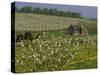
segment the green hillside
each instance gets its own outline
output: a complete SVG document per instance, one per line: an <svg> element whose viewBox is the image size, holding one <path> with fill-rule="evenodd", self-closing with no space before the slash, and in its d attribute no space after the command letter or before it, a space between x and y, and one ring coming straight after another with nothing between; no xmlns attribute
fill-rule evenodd
<svg viewBox="0 0 100 75"><path fill-rule="evenodd" d="M15 16L15 25L16 31L43 31L54 30L58 30L66 28L70 25L72 24L75 25L80 24L78 25L82 24L88 26L90 32L96 32L96 21L81 19L77 18L73 18L67 17L68 18L64 17L55 16L45 15L36 14L24 13L16 13Z"/></svg>

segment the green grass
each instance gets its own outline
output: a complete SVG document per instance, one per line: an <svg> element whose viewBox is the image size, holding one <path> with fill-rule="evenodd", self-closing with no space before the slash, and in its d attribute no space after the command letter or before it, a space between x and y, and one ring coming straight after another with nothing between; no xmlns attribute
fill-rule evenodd
<svg viewBox="0 0 100 75"><path fill-rule="evenodd" d="M66 70L81 69L96 68L97 65L96 60L97 57L95 56L97 55L96 44L92 44L91 42L87 43L87 42L84 44L78 44L78 45L74 43L81 43L80 42L80 40L87 40L87 41L91 40L95 40L96 38L95 34L94 36L78 36L72 37L74 36L69 36L61 32L42 32L45 33L45 34L43 39L42 35L40 39L34 39L30 44L30 42L28 43L29 42L23 41L27 43L29 44L27 45L31 45L31 47L25 47L27 46L21 47L23 46L17 46L16 44L16 72L32 72L51 71ZM73 54L73 58L72 58L70 54ZM69 42L69 41L74 42L72 43ZM79 40L76 40L77 39Z"/></svg>
<svg viewBox="0 0 100 75"><path fill-rule="evenodd" d="M96 68L97 66L97 50L96 41L94 42L90 42L96 40L97 40L96 31L97 30L96 25L96 21L89 20L83 19L64 17L40 15L40 14L16 13L15 16L15 20L16 36L27 31L31 31L33 32L32 34L34 38L31 43L29 40L23 40L21 43L17 42L16 45L16 50L15 55L16 53L15 60L16 60L15 62L16 72L20 73L21 72L38 72L51 71L70 70L81 69L85 69ZM67 28L67 27L72 24L82 24L87 26L89 31L89 35L80 36L80 35L75 36L71 36L64 33L62 30L63 29ZM39 38L35 38L38 33L43 33L43 35ZM49 31L51 30L58 30L56 31ZM85 43L81 43L82 40ZM47 32L42 32L45 31ZM59 31L60 30L62 31Z"/></svg>
<svg viewBox="0 0 100 75"><path fill-rule="evenodd" d="M80 51L77 51L77 52L74 58L70 61L68 65L64 65L66 66L63 68L71 70L74 69L83 69L96 68L97 67L96 63L97 65L97 59L96 54L97 56L96 46L88 45L86 43L87 47L84 45L84 47L80 46Z"/></svg>

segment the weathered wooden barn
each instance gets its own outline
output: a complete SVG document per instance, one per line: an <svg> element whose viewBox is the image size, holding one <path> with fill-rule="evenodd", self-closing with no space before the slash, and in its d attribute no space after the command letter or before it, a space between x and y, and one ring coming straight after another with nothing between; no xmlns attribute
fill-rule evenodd
<svg viewBox="0 0 100 75"><path fill-rule="evenodd" d="M70 25L67 30L67 33L70 35L88 35L88 28L86 26L82 25Z"/></svg>

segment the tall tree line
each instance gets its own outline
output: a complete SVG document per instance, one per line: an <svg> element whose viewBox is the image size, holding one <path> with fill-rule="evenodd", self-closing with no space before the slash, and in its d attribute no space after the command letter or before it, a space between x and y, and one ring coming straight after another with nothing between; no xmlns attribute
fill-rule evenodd
<svg viewBox="0 0 100 75"><path fill-rule="evenodd" d="M19 8L15 7L15 11L17 12L30 13L40 14L51 15L59 16L68 17L78 18L82 18L81 14L76 12L67 11L59 10L55 8L49 8L51 9L47 8L43 8L41 9L40 7L36 7L32 8L31 6L27 6Z"/></svg>

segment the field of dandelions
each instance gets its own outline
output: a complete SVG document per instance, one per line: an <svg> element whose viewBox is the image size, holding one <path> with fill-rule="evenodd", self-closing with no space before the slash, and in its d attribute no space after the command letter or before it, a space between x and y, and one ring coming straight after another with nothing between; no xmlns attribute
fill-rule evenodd
<svg viewBox="0 0 100 75"><path fill-rule="evenodd" d="M16 43L16 56L15 58L16 72L35 72L50 71L54 71L67 70L76 69L80 69L95 68L96 66L96 36L77 36L71 37L73 36L62 35L62 32L59 32L59 34L57 34L54 32L40 32L44 34L41 36L40 34L39 38L32 40L32 42L31 42L28 40L23 40L22 42L18 43Z"/></svg>

